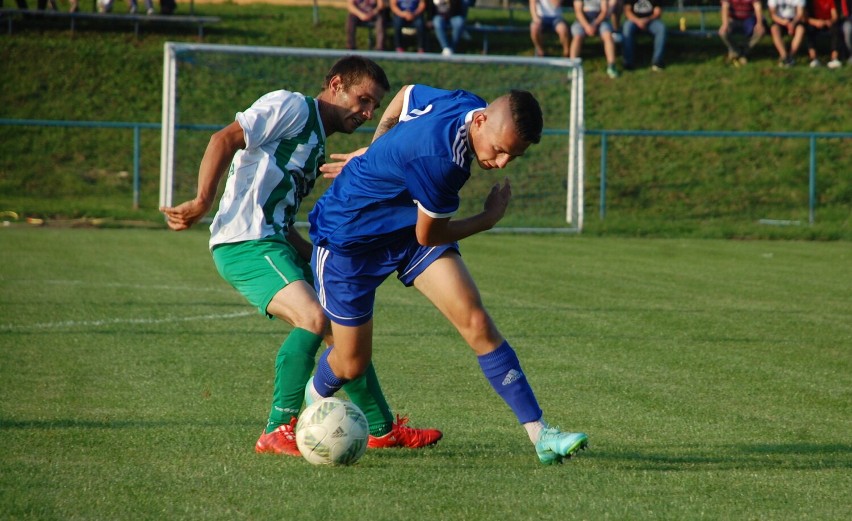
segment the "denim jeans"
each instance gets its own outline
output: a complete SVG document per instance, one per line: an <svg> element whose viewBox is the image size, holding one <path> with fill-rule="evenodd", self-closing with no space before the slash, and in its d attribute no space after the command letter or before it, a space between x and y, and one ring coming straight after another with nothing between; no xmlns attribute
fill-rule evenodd
<svg viewBox="0 0 852 521"><path fill-rule="evenodd" d="M435 34L442 49L448 48L455 52L464 30L465 22L465 17L460 15L455 16L448 18L439 15L433 18L433 23ZM448 41L447 34L448 24L451 29L451 35Z"/></svg>
<svg viewBox="0 0 852 521"><path fill-rule="evenodd" d="M647 26L647 30L653 37L653 50L652 63L655 65L662 65L666 36L666 29L664 23L658 19L654 19ZM634 58L636 33L641 30L634 22L627 20L624 24L622 31L623 40L622 45L623 59L625 67L631 67L635 66Z"/></svg>
<svg viewBox="0 0 852 521"><path fill-rule="evenodd" d="M394 45L397 49L402 47L402 27L414 27L416 30L416 38L418 50L424 49L425 39L424 40L425 24L423 15L417 16L412 22L408 22L399 16L393 15L394 39Z"/></svg>

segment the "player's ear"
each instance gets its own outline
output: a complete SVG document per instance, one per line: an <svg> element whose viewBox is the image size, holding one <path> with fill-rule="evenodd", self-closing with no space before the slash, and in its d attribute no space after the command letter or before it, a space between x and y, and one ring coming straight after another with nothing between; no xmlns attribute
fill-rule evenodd
<svg viewBox="0 0 852 521"><path fill-rule="evenodd" d="M488 117L485 110L481 110L474 113L472 120L472 124L478 128L484 124Z"/></svg>
<svg viewBox="0 0 852 521"><path fill-rule="evenodd" d="M343 91L343 81L340 75L334 75L329 82L329 91L333 94Z"/></svg>

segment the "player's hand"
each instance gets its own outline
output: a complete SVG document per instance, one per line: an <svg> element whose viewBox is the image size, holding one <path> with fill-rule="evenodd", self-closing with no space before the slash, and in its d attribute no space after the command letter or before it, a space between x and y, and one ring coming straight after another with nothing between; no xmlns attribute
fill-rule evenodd
<svg viewBox="0 0 852 521"><path fill-rule="evenodd" d="M332 154L328 157L336 161L323 164L319 169L325 179L334 179L342 170L345 165L353 158L362 155L367 151L368 147L363 147L353 152L342 154Z"/></svg>
<svg viewBox="0 0 852 521"><path fill-rule="evenodd" d="M484 211L491 218L493 225L501 220L505 214L512 196L511 187L509 179L505 177L503 186L499 183L494 185L486 199L484 207Z"/></svg>
<svg viewBox="0 0 852 521"><path fill-rule="evenodd" d="M166 216L167 224L172 230L179 231L187 229L203 217L210 209L208 205L196 198L185 202L175 207L160 207L160 211Z"/></svg>

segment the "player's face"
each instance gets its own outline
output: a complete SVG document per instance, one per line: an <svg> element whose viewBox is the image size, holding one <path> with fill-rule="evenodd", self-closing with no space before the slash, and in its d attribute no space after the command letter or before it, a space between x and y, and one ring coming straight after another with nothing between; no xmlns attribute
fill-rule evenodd
<svg viewBox="0 0 852 521"><path fill-rule="evenodd" d="M507 102L500 100L491 105L485 110L475 115L471 125L470 134L470 141L479 166L483 169L488 170L496 168L502 169L510 162L524 153L530 144L519 137L516 131Z"/></svg>
<svg viewBox="0 0 852 521"><path fill-rule="evenodd" d="M338 108L338 121L339 131L346 133L352 133L364 123L372 119L379 108L386 91L370 78L366 78L345 90L340 83L335 94L335 104Z"/></svg>

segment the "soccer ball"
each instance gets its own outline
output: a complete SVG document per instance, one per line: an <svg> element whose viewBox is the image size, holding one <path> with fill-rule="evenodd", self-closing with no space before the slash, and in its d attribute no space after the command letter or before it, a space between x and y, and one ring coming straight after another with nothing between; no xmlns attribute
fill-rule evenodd
<svg viewBox="0 0 852 521"><path fill-rule="evenodd" d="M299 416L295 430L297 446L305 459L313 465L348 465L353 464L364 455L366 451L369 432L368 423L362 411L351 402L332 397L318 400L306 408Z"/></svg>

